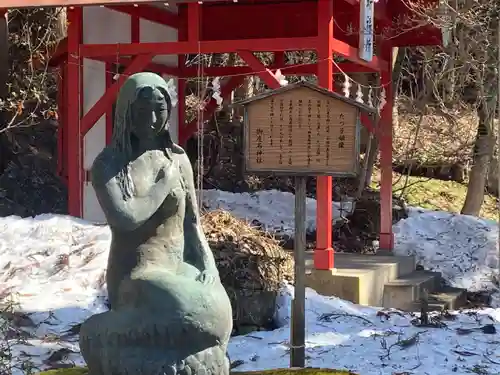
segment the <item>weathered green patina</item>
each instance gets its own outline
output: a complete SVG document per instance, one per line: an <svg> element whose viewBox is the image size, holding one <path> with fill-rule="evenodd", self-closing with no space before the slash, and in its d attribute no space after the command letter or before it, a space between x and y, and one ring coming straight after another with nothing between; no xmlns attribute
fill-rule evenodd
<svg viewBox="0 0 500 375"><path fill-rule="evenodd" d="M231 306L226 292L221 283L214 259L201 227L191 164L184 150L171 141L168 125L172 107L166 83L160 76L150 73L140 73L130 76L121 89L117 102L112 142L96 158L91 171L92 184L112 232L112 239L106 278L111 310L91 317L81 326L80 346L91 375L119 375L123 374L166 375L229 374L229 362L226 355L227 346L232 328Z"/></svg>

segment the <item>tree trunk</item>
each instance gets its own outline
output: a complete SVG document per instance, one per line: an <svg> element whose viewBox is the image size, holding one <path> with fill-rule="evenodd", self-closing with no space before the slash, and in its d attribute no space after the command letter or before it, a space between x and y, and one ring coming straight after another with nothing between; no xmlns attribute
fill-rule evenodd
<svg viewBox="0 0 500 375"><path fill-rule="evenodd" d="M365 161L360 178L357 195L360 196L363 190L370 185L372 180L374 167L376 163L379 150L379 142L378 137L372 137L369 141L371 143L366 156L365 157ZM396 100L398 92L399 83L399 79L401 75L403 62L406 55L406 49L401 47L394 51L392 65L393 63L392 83L393 87L392 88L394 94L393 115L393 121L397 121L398 119L397 101ZM377 87L381 81L377 78Z"/></svg>
<svg viewBox="0 0 500 375"><path fill-rule="evenodd" d="M8 93L7 85L9 74L9 51L8 28L8 13L2 14L2 10L0 8L0 98L5 100Z"/></svg>
<svg viewBox="0 0 500 375"><path fill-rule="evenodd" d="M377 158L379 150L379 141L377 137L371 137L371 143L367 157L366 164L366 171L363 180L364 184L364 188L368 187L371 184L373 176L373 171Z"/></svg>
<svg viewBox="0 0 500 375"><path fill-rule="evenodd" d="M234 90L231 93L229 102L226 105L226 109L225 109L228 113L228 117L229 121L233 121L235 118L239 118L240 114L240 110L239 108L231 107L230 105L234 102L238 100L238 91L239 87ZM235 53L229 53L227 63L226 67L227 66L235 66L237 61L237 54Z"/></svg>
<svg viewBox="0 0 500 375"><path fill-rule="evenodd" d="M495 98L488 103L480 104L478 111L479 123L474 147L473 164L469 177L468 187L465 202L461 211L462 214L478 216L480 212L484 199L486 183L490 161L493 154L495 137L493 130L493 120L495 116Z"/></svg>
<svg viewBox="0 0 500 375"><path fill-rule="evenodd" d="M9 50L8 27L8 13L2 14L2 9L0 9L0 100L6 100L8 93L8 87L7 85L9 77ZM11 145L6 133L1 131L7 126L8 118L5 109L0 107L0 174L4 171L10 159L11 153Z"/></svg>

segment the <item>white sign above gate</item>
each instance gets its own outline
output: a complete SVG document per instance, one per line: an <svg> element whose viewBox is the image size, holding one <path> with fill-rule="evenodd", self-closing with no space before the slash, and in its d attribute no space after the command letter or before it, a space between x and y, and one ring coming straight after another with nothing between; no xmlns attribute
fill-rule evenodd
<svg viewBox="0 0 500 375"><path fill-rule="evenodd" d="M373 57L374 39L373 35L374 29L374 6L375 0L360 0L360 14L359 47L359 51L358 53L360 58L366 61L371 62Z"/></svg>

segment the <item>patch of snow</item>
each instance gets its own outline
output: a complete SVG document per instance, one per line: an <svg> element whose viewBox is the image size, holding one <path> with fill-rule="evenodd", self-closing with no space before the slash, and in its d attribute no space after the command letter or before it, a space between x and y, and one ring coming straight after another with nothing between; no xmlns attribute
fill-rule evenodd
<svg viewBox="0 0 500 375"><path fill-rule="evenodd" d="M487 335L477 329L491 323L499 329L500 310L486 309L477 313L473 311L454 315L454 320L444 320L446 328L418 328L411 323L413 316L395 311L386 311L376 308L359 306L337 298L321 296L311 289L306 289L306 366L345 369L364 375L378 374L383 375L403 374L422 375L434 374L445 375L475 373L494 374L500 372L500 349L496 335ZM244 362L234 370L239 371L262 370L272 368L289 367L290 307L294 287L288 286L283 290L281 297L281 322L286 324L273 332L257 332L231 339L229 350L231 361L238 360ZM456 328L473 330L467 335L460 335ZM284 306L288 306L288 314L284 313Z"/></svg>
<svg viewBox="0 0 500 375"><path fill-rule="evenodd" d="M295 199L294 194L286 192L281 192L277 190L267 190L250 193L242 193L238 194L215 190L203 190L203 197L204 204L210 210L222 209L229 211L238 218L249 221L257 219L264 226L267 231L274 232L280 232L286 234L293 235L294 229L294 221ZM316 227L316 200L311 198L306 198L306 227L309 232L314 231ZM332 207L332 215L334 221L340 219L341 215L346 216L352 212L354 206L352 201L346 201L344 202L333 202Z"/></svg>
<svg viewBox="0 0 500 375"><path fill-rule="evenodd" d="M0 296L10 296L7 300L15 304L17 309L29 313L30 323L20 328L30 336L22 343L8 333L13 353L12 365L17 366L28 359L39 368L48 367L47 358L55 351L66 349L67 361L80 365L84 363L79 353L77 335L69 335L68 331L91 315L106 310L104 276L110 239L109 227L95 225L67 216L44 215L28 219L16 217L0 218ZM499 328L500 309L487 309L459 314L443 328L418 328L412 325L410 316L394 312L389 314L390 320L376 308L363 307L335 298L323 297L308 288L306 306L306 353L308 366L347 368L362 374L405 374L420 375L433 374L448 375L472 373L500 374L500 348L496 335L487 335L475 329L466 335L459 335L455 328L478 328L490 323ZM424 266L440 270L451 284L479 289L489 282L487 278L499 263L496 251L497 224L475 218L445 213L413 210L409 218L395 225L397 254L414 253ZM244 361L236 370L254 370L289 366L289 330L292 287L284 286L277 305L276 316L280 328L271 332L257 332L231 339L229 350L232 361ZM293 194L272 191L249 194L234 194L210 190L203 193L209 209L224 208L245 220L257 219L267 227L292 232L294 200ZM314 229L315 201L308 200L308 228ZM14 375L24 374L26 369L14 368ZM408 338L416 338L412 344L404 344Z"/></svg>
<svg viewBox="0 0 500 375"><path fill-rule="evenodd" d="M493 279L498 273L498 222L484 220L476 217L437 211L422 211L422 213L413 212L408 219L402 220L394 226L395 240L395 253L399 255L415 255L418 263L426 269L441 272L445 280L453 286L467 289L471 291L488 290L497 289Z"/></svg>

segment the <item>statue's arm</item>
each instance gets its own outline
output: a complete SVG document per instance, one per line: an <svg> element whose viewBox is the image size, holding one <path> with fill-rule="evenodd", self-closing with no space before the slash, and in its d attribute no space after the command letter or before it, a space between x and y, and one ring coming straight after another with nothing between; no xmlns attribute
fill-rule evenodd
<svg viewBox="0 0 500 375"><path fill-rule="evenodd" d="M193 172L190 161L186 153L184 156L182 171L184 174L184 180L186 184L187 195L186 210L184 221L185 251L188 256L191 263L201 271L218 276L218 272L213 254L210 248L202 229L194 182Z"/></svg>
<svg viewBox="0 0 500 375"><path fill-rule="evenodd" d="M165 172L151 188L146 196L134 196L125 198L116 178L105 166L95 162L91 172L92 182L97 198L102 209L110 226L123 231L132 231L138 228L152 216L159 208L176 183L175 179L179 177L174 175L174 170L178 169L178 165L171 164Z"/></svg>

